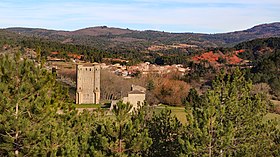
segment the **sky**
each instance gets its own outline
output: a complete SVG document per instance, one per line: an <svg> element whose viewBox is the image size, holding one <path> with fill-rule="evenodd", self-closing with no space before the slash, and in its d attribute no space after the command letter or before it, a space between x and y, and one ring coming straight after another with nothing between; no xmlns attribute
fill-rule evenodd
<svg viewBox="0 0 280 157"><path fill-rule="evenodd" d="M280 22L280 0L0 0L0 28L15 27L23 27L42 28L60 30L68 30L70 31L88 27L103 26L123 28L127 28L135 30L154 30L170 32L184 32L207 33L221 33L247 29L259 24L276 22Z"/></svg>

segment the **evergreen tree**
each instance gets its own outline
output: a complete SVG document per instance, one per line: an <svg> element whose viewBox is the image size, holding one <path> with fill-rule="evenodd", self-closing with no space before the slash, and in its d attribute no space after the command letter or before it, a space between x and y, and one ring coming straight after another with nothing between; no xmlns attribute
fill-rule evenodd
<svg viewBox="0 0 280 157"><path fill-rule="evenodd" d="M19 54L12 57L6 56L0 57L0 113L1 111L0 120L0 156L22 156L41 155L54 154L60 146L57 142L55 138L63 138L63 133L56 119L58 109L60 109L62 105L67 105L65 100L67 99L57 84L54 77L49 73L33 63L27 60L21 60Z"/></svg>
<svg viewBox="0 0 280 157"><path fill-rule="evenodd" d="M272 155L276 150L277 144L274 137L275 135L275 126L262 121L267 110L265 102L259 94L253 95L251 93L252 82L246 81L242 72L238 69L231 74L222 73L212 82L212 89L202 96L201 99L200 107L195 108L191 107L186 108L187 113L186 138L184 142L185 146L185 153L191 156L267 156Z"/></svg>
<svg viewBox="0 0 280 157"><path fill-rule="evenodd" d="M153 116L148 122L147 126L149 130L149 135L152 139L153 143L152 144L149 148L147 153L146 156L156 157L161 156L170 156L175 157L180 155L181 151L181 139L180 137L182 133L182 125L179 120L175 117L171 115L171 110L165 109L158 114L154 114Z"/></svg>
<svg viewBox="0 0 280 157"><path fill-rule="evenodd" d="M101 150L106 156L114 155L112 156L141 156L142 152L146 150L151 144L151 140L148 135L148 131L143 125L143 112L137 111L133 116L132 106L128 103L119 102L113 107L112 112L114 116L114 119L103 119L103 122L97 126L97 133L95 136L98 142L97 146L97 150Z"/></svg>
<svg viewBox="0 0 280 157"><path fill-rule="evenodd" d="M36 47L36 51L35 49L37 56L36 58L38 63L42 62L41 61L41 48L40 47Z"/></svg>
<svg viewBox="0 0 280 157"><path fill-rule="evenodd" d="M196 108L196 104L197 105L201 102L200 97L196 90L193 88L192 87L189 91L188 96L186 98L186 102L185 102L187 107L191 107Z"/></svg>

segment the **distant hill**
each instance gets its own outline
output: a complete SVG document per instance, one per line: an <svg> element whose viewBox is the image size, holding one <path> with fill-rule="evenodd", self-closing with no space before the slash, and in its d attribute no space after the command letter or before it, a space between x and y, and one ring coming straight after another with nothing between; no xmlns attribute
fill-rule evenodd
<svg viewBox="0 0 280 157"><path fill-rule="evenodd" d="M234 46L235 49L246 49L246 53L241 54L240 56L245 59L251 60L252 61L256 61L264 58L264 56L267 56L277 50L280 50L280 37L272 37L268 38L264 38L256 39L240 43Z"/></svg>
<svg viewBox="0 0 280 157"><path fill-rule="evenodd" d="M280 37L280 22L275 23L265 24L255 26L246 30L227 33L212 34L190 33L172 33L156 31L146 30L148 31L140 31L127 29L115 28L111 28L106 26L94 27L86 28L74 31L63 31L51 30L35 28L8 28L4 30L8 31L18 33L18 34L28 36L33 36L37 37L44 38L65 43L87 45L102 49L111 49L115 47L139 49L144 50L153 45L157 45L164 44L162 45L183 44L187 44L196 45L200 47L211 47L228 46L232 46L238 43L258 38L276 37Z"/></svg>
<svg viewBox="0 0 280 157"><path fill-rule="evenodd" d="M203 39L206 39L215 43L217 43L222 42L219 44L226 45L231 45L239 43L245 41L247 41L259 38L279 37L280 35L280 22L275 23L265 24L255 26L249 29L241 31L237 31L228 33L224 33L209 35L204 36L205 38Z"/></svg>

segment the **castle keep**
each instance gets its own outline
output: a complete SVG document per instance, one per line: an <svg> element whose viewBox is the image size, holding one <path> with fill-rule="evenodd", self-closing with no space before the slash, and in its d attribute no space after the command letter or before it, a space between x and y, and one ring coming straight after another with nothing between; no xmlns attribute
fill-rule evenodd
<svg viewBox="0 0 280 157"><path fill-rule="evenodd" d="M76 100L76 104L98 104L100 101L100 65L96 64L85 64L83 65L77 65L76 69L77 79L76 83L77 81Z"/></svg>

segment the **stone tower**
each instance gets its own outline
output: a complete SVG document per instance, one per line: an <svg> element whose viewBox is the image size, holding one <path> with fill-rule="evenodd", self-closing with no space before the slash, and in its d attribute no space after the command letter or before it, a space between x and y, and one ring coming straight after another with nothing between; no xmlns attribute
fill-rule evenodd
<svg viewBox="0 0 280 157"><path fill-rule="evenodd" d="M83 65L77 65L76 69L77 79L76 83L77 81L76 100L76 104L98 104L100 101L100 65L96 64L85 64Z"/></svg>

